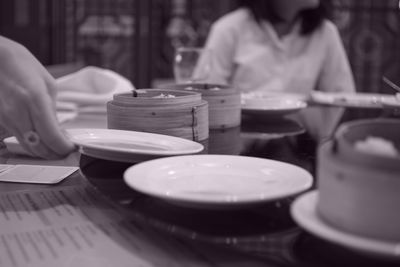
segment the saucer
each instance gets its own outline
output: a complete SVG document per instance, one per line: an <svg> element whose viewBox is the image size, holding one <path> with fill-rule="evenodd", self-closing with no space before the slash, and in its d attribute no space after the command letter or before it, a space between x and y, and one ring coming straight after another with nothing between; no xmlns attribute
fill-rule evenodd
<svg viewBox="0 0 400 267"><path fill-rule="evenodd" d="M107 129L69 129L67 132L72 142L79 146L82 153L92 156L108 160L112 160L130 162L136 162L161 157L181 155L194 154L202 151L204 147L199 143L182 138L158 134L143 132L119 130Z"/></svg>
<svg viewBox="0 0 400 267"><path fill-rule="evenodd" d="M255 138L266 140L281 138L287 136L292 136L301 134L306 131L304 127L296 121L288 118L282 117L278 119L274 120L264 119L266 120L260 119L258 120L253 117L249 116L250 117L243 117L241 125L241 133L240 133L242 137Z"/></svg>
<svg viewBox="0 0 400 267"><path fill-rule="evenodd" d="M394 98L386 99L382 100L382 103L384 107L395 108L400 108L400 97L398 97Z"/></svg>
<svg viewBox="0 0 400 267"><path fill-rule="evenodd" d="M400 260L400 242L398 243L383 240L379 240L360 236L342 231L333 227L325 222L318 216L316 208L318 199L318 191L311 191L303 195L296 199L291 208L291 213L295 221L303 228L313 234L323 239L366 254L371 254L377 256L395 258L396 260Z"/></svg>
<svg viewBox="0 0 400 267"><path fill-rule="evenodd" d="M311 100L315 103L324 105L344 107L355 108L368 108L373 109L380 108L384 107L386 102L395 100L395 96L387 94L361 93L343 93L339 92L335 93L331 92L313 92L311 96Z"/></svg>
<svg viewBox="0 0 400 267"><path fill-rule="evenodd" d="M124 174L124 179L128 186L142 193L165 200L178 205L191 207L224 208L241 207L245 205L267 202L291 196L303 192L311 187L313 178L307 171L297 166L278 161L253 157L222 155L189 155L164 158L148 161L130 167Z"/></svg>
<svg viewBox="0 0 400 267"><path fill-rule="evenodd" d="M255 115L272 116L281 116L296 112L307 107L307 104L304 100L304 96L299 96L295 94L281 93L248 93L241 95L241 107L242 113L247 114Z"/></svg>

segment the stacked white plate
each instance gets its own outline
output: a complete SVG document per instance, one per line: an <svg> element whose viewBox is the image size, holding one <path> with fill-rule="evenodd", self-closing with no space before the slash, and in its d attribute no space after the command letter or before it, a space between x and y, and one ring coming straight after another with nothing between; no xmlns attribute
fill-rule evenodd
<svg viewBox="0 0 400 267"><path fill-rule="evenodd" d="M241 107L242 113L247 114L253 115L276 116L281 116L296 112L307 107L306 98L305 96L298 94L285 93L273 92L268 93L258 92L253 93L243 93L241 96Z"/></svg>
<svg viewBox="0 0 400 267"><path fill-rule="evenodd" d="M362 93L340 93L318 92L314 92L311 96L312 102L319 104L334 106L348 107L361 108L371 108L369 109L383 108L385 105L385 103L391 103L397 100L394 95L384 94Z"/></svg>
<svg viewBox="0 0 400 267"><path fill-rule="evenodd" d="M158 134L122 130L102 129L69 129L68 134L72 141L79 146L82 153L91 156L102 159L126 162L139 162L150 159L169 156L191 154L197 153L202 151L204 147L199 143L182 138Z"/></svg>

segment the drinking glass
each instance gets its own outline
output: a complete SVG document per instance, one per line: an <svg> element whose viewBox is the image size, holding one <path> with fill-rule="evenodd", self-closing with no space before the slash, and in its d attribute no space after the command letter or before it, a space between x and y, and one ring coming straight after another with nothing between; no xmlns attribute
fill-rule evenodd
<svg viewBox="0 0 400 267"><path fill-rule="evenodd" d="M175 81L177 83L184 83L205 82L209 78L211 70L211 51L207 49L203 48L195 47L181 47L176 50L173 65Z"/></svg>

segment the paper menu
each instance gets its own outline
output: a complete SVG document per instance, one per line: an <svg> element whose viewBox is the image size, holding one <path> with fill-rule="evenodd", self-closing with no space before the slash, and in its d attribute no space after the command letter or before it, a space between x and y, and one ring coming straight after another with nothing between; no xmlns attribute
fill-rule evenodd
<svg viewBox="0 0 400 267"><path fill-rule="evenodd" d="M61 181L79 169L78 167L58 166L36 165L0 165L0 182L11 182L30 183L49 184L53 184L57 183Z"/></svg>
<svg viewBox="0 0 400 267"><path fill-rule="evenodd" d="M38 266L43 267L52 266L88 266L110 266L114 267L121 266L209 266L205 262L199 261L198 256L174 240L167 240L149 228L132 220L104 198L93 188L88 185L83 185L32 191L20 191L0 194L0 266L8 267L15 266Z"/></svg>

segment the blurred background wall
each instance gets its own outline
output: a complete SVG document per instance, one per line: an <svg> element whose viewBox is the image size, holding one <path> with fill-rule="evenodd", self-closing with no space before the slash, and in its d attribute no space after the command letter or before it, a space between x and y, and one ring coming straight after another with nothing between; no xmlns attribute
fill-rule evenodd
<svg viewBox="0 0 400 267"><path fill-rule="evenodd" d="M395 81L400 83L400 21L399 0L334 0L334 21L339 28L347 51L354 74L358 91L363 92L372 92L393 93L393 89L382 83L382 75L387 76Z"/></svg>
<svg viewBox="0 0 400 267"><path fill-rule="evenodd" d="M211 23L217 18L235 8L236 0L14 0L0 2L0 34L21 42L31 50L43 64L65 66L95 65L115 70L130 79L137 87L146 88L172 77L172 59L175 47L183 45L203 45ZM333 20L339 28L347 51L356 80L357 90L361 92L393 92L380 80L383 74L400 83L400 14L397 0L333 0Z"/></svg>

